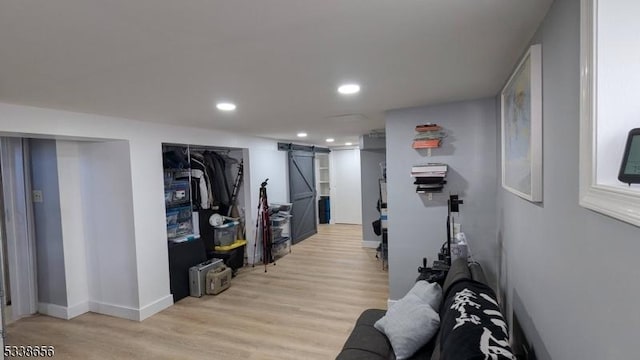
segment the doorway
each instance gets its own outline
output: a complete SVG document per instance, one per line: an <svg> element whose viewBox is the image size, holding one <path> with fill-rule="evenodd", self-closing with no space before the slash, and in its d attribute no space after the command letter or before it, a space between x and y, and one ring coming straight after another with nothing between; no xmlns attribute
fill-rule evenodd
<svg viewBox="0 0 640 360"><path fill-rule="evenodd" d="M331 153L332 159L331 183L333 192L331 196L331 206L332 222L346 224L362 224L362 206L360 150L356 148L349 148L345 149L333 149Z"/></svg>
<svg viewBox="0 0 640 360"><path fill-rule="evenodd" d="M138 303L138 294L134 284L136 275L130 152L128 141L100 139L60 139L0 137L0 162L2 182L4 232L2 238L6 241L5 264L2 268L8 268L8 284L4 286L10 296L11 314L7 317L15 320L38 313L68 320L89 311L134 319L138 315L128 311Z"/></svg>
<svg viewBox="0 0 640 360"><path fill-rule="evenodd" d="M317 233L316 212L315 201L316 197L315 184L314 161L314 152L295 150L290 150L288 156L290 202L292 203L292 212L291 231L292 243L295 244Z"/></svg>

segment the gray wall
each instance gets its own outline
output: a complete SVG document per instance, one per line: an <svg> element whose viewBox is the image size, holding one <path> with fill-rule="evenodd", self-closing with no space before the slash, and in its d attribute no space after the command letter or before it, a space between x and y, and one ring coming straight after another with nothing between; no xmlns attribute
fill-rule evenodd
<svg viewBox="0 0 640 360"><path fill-rule="evenodd" d="M502 244L500 281L509 312L513 307L519 320L530 319L522 326L542 359L630 359L638 357L637 338L640 328L640 314L636 300L640 294L638 279L637 256L640 252L640 229L578 206L579 156L579 55L580 47L579 24L580 9L579 0L556 0L532 42L542 43L543 63L543 138L544 196L542 205L533 204L500 189L498 203L498 217L499 236Z"/></svg>
<svg viewBox="0 0 640 360"><path fill-rule="evenodd" d="M43 203L33 203L35 230L36 234L36 257L38 292L38 302L67 306L67 300L64 261L60 203L56 151L56 140L50 140L30 139L31 176L33 190L41 190L43 194Z"/></svg>
<svg viewBox="0 0 640 360"><path fill-rule="evenodd" d="M449 193L458 193L464 201L459 218L475 259L484 264L490 282L495 280L496 246L496 188L497 178L496 155L496 104L494 98L480 100L390 111L386 115L387 166L389 223L389 290L391 299L399 299L410 289L417 275L417 268L422 262L422 257L427 257L431 263L446 240L447 201ZM416 194L410 173L412 165L429 162L440 162L449 164L448 182L443 193L434 195L430 202L425 195ZM411 144L415 134L415 125L431 122L442 125L448 135L441 148L432 150L432 157L427 157L425 151L412 149Z"/></svg>
<svg viewBox="0 0 640 360"><path fill-rule="evenodd" d="M386 156L384 148L375 150L360 150L361 176L362 210L362 229L364 241L381 241L381 236L376 235L373 231L371 223L379 218L380 214L376 208L379 197L379 179L382 178L380 163L385 161Z"/></svg>

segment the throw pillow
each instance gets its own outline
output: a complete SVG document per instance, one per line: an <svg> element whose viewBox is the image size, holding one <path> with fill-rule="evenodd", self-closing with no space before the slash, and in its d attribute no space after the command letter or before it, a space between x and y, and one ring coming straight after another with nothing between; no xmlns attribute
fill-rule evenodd
<svg viewBox="0 0 640 360"><path fill-rule="evenodd" d="M389 340L394 351L397 360L407 359L423 346L437 333L440 323L439 313L434 309L439 308L442 295L442 290L437 283L429 283L425 281L418 281L410 291L390 308L385 315L375 323L374 327L385 334Z"/></svg>
<svg viewBox="0 0 640 360"><path fill-rule="evenodd" d="M431 306L432 310L438 311L441 304L443 295L442 290L439 284L435 283L430 283L424 280L421 280L416 282L412 288L407 294L414 294L424 302Z"/></svg>

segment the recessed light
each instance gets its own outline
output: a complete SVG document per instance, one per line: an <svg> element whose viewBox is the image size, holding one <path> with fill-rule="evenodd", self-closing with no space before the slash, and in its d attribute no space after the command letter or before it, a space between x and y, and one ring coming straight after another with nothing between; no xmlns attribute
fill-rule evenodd
<svg viewBox="0 0 640 360"><path fill-rule="evenodd" d="M340 94L349 95L355 94L359 92L360 92L360 85L352 83L350 84L344 84L338 87L338 91Z"/></svg>
<svg viewBox="0 0 640 360"><path fill-rule="evenodd" d="M226 102L221 102L216 104L216 108L219 110L224 111L233 111L236 109L236 105L234 103Z"/></svg>
<svg viewBox="0 0 640 360"><path fill-rule="evenodd" d="M351 142L347 142L346 144L345 142L345 146L349 146L353 145Z"/></svg>
<svg viewBox="0 0 640 360"><path fill-rule="evenodd" d="M307 137L308 134L304 132L299 132L297 135L297 137Z"/></svg>
<svg viewBox="0 0 640 360"><path fill-rule="evenodd" d="M329 143L336 141L332 138L328 138L327 137L326 142L330 142Z"/></svg>

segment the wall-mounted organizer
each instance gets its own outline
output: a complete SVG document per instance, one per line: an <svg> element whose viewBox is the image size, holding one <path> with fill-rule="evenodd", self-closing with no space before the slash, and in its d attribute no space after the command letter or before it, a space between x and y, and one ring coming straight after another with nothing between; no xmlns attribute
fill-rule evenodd
<svg viewBox="0 0 640 360"><path fill-rule="evenodd" d="M428 123L426 124L418 125L414 128L417 133L414 138L412 145L412 148L417 149L427 149L429 157L431 154L431 149L440 147L443 139L446 135L441 126L436 124Z"/></svg>
<svg viewBox="0 0 640 360"><path fill-rule="evenodd" d="M194 229L192 217L192 208L190 182L191 182L191 171L189 159L189 151L188 147L173 146L168 145L163 147L164 185L164 193L166 217L167 235L168 241L175 242L180 242L198 238L194 233Z"/></svg>
<svg viewBox="0 0 640 360"><path fill-rule="evenodd" d="M413 166L411 172L411 177L414 178L414 185L416 185L416 193L423 194L427 194L431 198L433 193L441 193L446 183L446 177L448 169L447 164L439 163L426 163L428 164L416 165Z"/></svg>

